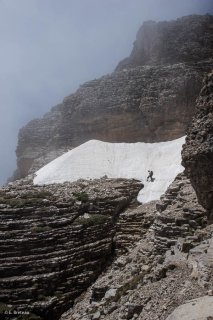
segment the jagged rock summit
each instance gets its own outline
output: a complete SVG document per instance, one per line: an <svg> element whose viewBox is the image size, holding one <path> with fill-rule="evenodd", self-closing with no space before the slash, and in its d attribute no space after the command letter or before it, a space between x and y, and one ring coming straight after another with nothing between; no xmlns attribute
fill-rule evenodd
<svg viewBox="0 0 213 320"><path fill-rule="evenodd" d="M83 84L75 93L65 98L63 102L54 108L42 118L33 120L20 130L17 149L17 171L14 178L26 176L29 172L33 172L65 152L89 140L94 139L109 142L155 142L172 140L185 135L186 128L189 124L194 113L196 98L200 92L203 75L212 65L213 50L212 45L212 32L213 18L210 14L203 16L187 16L176 21L157 23L145 23L140 30L132 53L128 61L121 63L116 72Z"/></svg>
<svg viewBox="0 0 213 320"><path fill-rule="evenodd" d="M149 21L145 22L139 30L130 56L119 63L116 69L119 70L126 68L134 67L144 65L173 64L178 62L185 63L195 63L205 59L208 59L212 57L212 47L213 33L212 16L207 14L203 16L197 15L186 16L173 21L165 21L161 22Z"/></svg>

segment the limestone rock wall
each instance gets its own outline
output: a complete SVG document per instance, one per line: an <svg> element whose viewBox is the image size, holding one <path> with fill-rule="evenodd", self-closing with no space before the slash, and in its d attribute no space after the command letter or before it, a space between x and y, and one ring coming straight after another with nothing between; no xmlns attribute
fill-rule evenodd
<svg viewBox="0 0 213 320"><path fill-rule="evenodd" d="M74 299L91 284L104 269L112 258L115 246L114 241L116 230L116 222L119 214L135 200L142 184L135 180L112 180L104 178L100 180L89 181L79 181L75 183L65 183L61 185L52 185L45 187L34 186L28 181L21 181L14 183L10 183L6 188L0 189L0 218L3 222L0 227L0 300L1 312L7 305L11 305L10 310L29 311L31 317L34 313L42 319L58 319L59 315L73 304Z"/></svg>
<svg viewBox="0 0 213 320"><path fill-rule="evenodd" d="M213 164L213 71L204 79L204 85L200 93L200 95L197 101L196 113L193 119L192 124L189 129L186 140L186 144L184 145L182 154L183 160L183 164L186 169L186 173L190 179L194 188L195 188L199 201L209 212L209 219L211 223L213 220L213 174L212 170Z"/></svg>
<svg viewBox="0 0 213 320"><path fill-rule="evenodd" d="M156 217L156 201L152 201L152 202L135 207L137 208L131 207L129 208L119 215L116 226L116 255L120 255L129 251L133 249L136 243L143 238L149 228L153 223Z"/></svg>
<svg viewBox="0 0 213 320"><path fill-rule="evenodd" d="M191 185L190 181L183 174L179 174L163 196L162 196L160 201L156 204L156 208L159 213L156 218L152 226L155 234L154 241L157 252L164 252L170 247L176 243L179 237L186 238L192 236L197 228L201 228L205 226L207 219L206 214L206 210L202 206L198 204L196 195L194 190Z"/></svg>
<svg viewBox="0 0 213 320"><path fill-rule="evenodd" d="M17 149L17 170L14 179L26 176L29 172L33 172L66 151L91 139L97 139L110 142L155 142L172 140L184 135L194 113L195 107L195 101L201 88L203 74L213 66L212 57L212 16L191 16L171 22L153 23L146 23L139 32L134 50L126 64L122 63L118 69L111 74L84 84L73 94L65 98L61 104L55 107L42 118L33 120L20 130ZM153 47L149 46L149 41Z"/></svg>

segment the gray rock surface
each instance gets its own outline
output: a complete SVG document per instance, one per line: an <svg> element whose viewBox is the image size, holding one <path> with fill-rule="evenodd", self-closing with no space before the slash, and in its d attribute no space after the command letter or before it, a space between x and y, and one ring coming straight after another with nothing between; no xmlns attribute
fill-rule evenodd
<svg viewBox="0 0 213 320"><path fill-rule="evenodd" d="M182 156L183 160L183 165L185 166L187 175L190 179L192 184L196 191L199 201L209 212L209 222L213 222L213 173L212 169L213 165L213 71L204 78L204 84L197 102L196 112L191 125L188 131L186 142L183 148Z"/></svg>
<svg viewBox="0 0 213 320"><path fill-rule="evenodd" d="M111 260L114 254L116 227L116 222L120 213L127 208L132 201L136 201L137 194L143 185L139 181L121 179L115 180L104 178L99 180L87 181L82 180L72 183L57 184L46 186L34 186L28 179L10 183L7 187L0 189L0 218L2 222L0 228L0 313L6 304L12 305L10 309L27 310L38 315L43 319L57 319L62 312L72 305L75 298L93 282Z"/></svg>
<svg viewBox="0 0 213 320"><path fill-rule="evenodd" d="M166 320L212 320L213 318L213 296L203 296L203 297L191 300L192 301L187 301L187 303L180 306L176 309L175 310Z"/></svg>
<svg viewBox="0 0 213 320"><path fill-rule="evenodd" d="M154 222L143 234L138 242L133 245L123 254L118 256L108 268L99 277L91 287L77 299L72 309L62 315L61 320L91 320L98 311L100 319L109 320L119 319L164 320L172 313L174 309L188 300L203 296L213 289L212 246L213 226L206 227L206 211L198 204L195 192L184 175L179 175L156 206ZM142 209L143 205L137 208L138 212L146 211L146 215L153 213L154 202L152 206L147 206Z"/></svg>

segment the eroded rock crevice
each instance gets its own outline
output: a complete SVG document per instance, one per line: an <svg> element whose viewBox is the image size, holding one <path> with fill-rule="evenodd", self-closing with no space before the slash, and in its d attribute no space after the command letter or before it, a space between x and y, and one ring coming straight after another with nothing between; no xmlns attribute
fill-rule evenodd
<svg viewBox="0 0 213 320"><path fill-rule="evenodd" d="M183 158L183 164L186 169L186 173L190 179L195 190L200 203L204 207L208 210L208 215L209 223L213 223L213 175L212 171L213 157L213 72L210 72L205 78L203 82L203 87L198 98L196 108L196 112L191 125L188 131L186 142L183 148L182 156Z"/></svg>
<svg viewBox="0 0 213 320"><path fill-rule="evenodd" d="M73 308L62 316L62 320L120 319L129 319L154 320L165 319L176 307L189 300L211 293L213 276L212 269L212 239L213 231L212 226L207 226L206 210L198 204L196 195L188 179L182 173L176 179L159 202L140 206L131 213L138 212L139 216L154 217L154 221L144 233L144 228L141 224L142 237L138 240L136 231L134 246L131 242L133 234L130 223L130 238L129 245L125 240L126 248L125 253L117 257L112 264L96 281L90 288L77 299ZM126 240L127 232L124 228L124 239ZM123 221L123 215L128 215L128 211L120 216Z"/></svg>

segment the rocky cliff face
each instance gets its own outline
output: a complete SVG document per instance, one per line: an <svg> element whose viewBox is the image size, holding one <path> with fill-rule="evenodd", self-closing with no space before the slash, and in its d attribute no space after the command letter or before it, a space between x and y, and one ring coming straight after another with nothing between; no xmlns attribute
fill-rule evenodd
<svg viewBox="0 0 213 320"><path fill-rule="evenodd" d="M212 170L213 162L213 71L204 80L204 85L200 93L200 95L197 101L196 113L187 135L186 144L184 145L182 154L183 158L183 164L186 169L186 173L190 179L194 188L195 188L199 201L209 212L209 220L213 223L213 174Z"/></svg>
<svg viewBox="0 0 213 320"><path fill-rule="evenodd" d="M112 180L104 178L99 180L87 181L79 181L75 183L65 183L61 185L53 185L44 187L34 186L28 181L21 180L0 190L0 217L2 222L0 230L0 315L9 310L13 315L13 310L29 312L29 319L34 319L33 314L37 315L37 319L58 319L60 314L73 304L74 299L91 284L106 267L114 255L116 243L116 224L120 213L126 209L136 198L142 184L135 180Z"/></svg>
<svg viewBox="0 0 213 320"><path fill-rule="evenodd" d="M213 243L211 238L213 233L212 225L206 228L206 211L198 204L196 195L188 179L183 175L179 175L159 202L138 207L136 211L131 210L136 219L140 211L140 217L152 216L154 221L148 229L140 235L140 240L129 246L129 250L115 260L87 291L78 298L73 308L62 316L62 320L79 320L102 319L106 320L123 319L155 320L164 319L178 306L190 299L194 299L212 292L213 268ZM213 297L209 296L209 304L213 304ZM212 309L208 308L209 317ZM130 235L134 235L131 228Z"/></svg>
<svg viewBox="0 0 213 320"><path fill-rule="evenodd" d="M102 319L109 320L118 319L163 320L180 319L211 319L213 315L213 236L212 211L212 182L211 169L213 164L212 153L212 127L213 123L212 114L213 74L211 73L204 79L204 86L197 101L197 110L188 134L183 151L183 163L186 168L186 173L191 180L187 179L183 173L179 175L158 202L148 204L145 209L143 205L134 210L128 211L120 215L118 225L122 226L123 233L117 243L122 246L126 239L130 239L122 255L115 259L112 264L83 295L78 298L73 308L62 316L62 320L79 320ZM149 228L145 230L143 224L149 216ZM132 221L137 221L138 216L140 221L137 228ZM134 228L136 242L132 242L133 236L132 228ZM130 236L125 227L129 223ZM192 188L191 181L196 191Z"/></svg>
<svg viewBox="0 0 213 320"><path fill-rule="evenodd" d="M159 22L149 21L144 23L138 32L131 55L119 63L116 70L142 65L173 64L177 62L184 62L191 63L200 61L204 59L208 59L212 57L213 25L213 17L209 15L202 16L194 15L178 18L176 21L166 22L168 21Z"/></svg>
<svg viewBox="0 0 213 320"><path fill-rule="evenodd" d="M73 306L61 319L65 320L132 319L151 320L160 318L165 319L174 309L186 300L205 295L207 291L212 292L213 268L213 243L211 239L213 232L212 225L206 227L206 211L198 204L196 195L188 179L182 173L174 181L160 201L138 206L136 196L142 186L137 180L113 179L104 178L91 181L82 180L72 183L44 186L33 186L29 179L17 181L0 190L0 218L5 222L1 225L0 236L0 312L30 312L26 319L58 319L63 312Z"/></svg>
<svg viewBox="0 0 213 320"><path fill-rule="evenodd" d="M199 301L207 319L212 318L213 290L213 258L212 183L212 73L206 79L198 102L196 114L188 134L183 153L183 162L190 180L183 174L179 175L158 202L138 205L136 195L142 186L139 181L120 179L80 180L76 182L45 186L34 186L30 177L9 184L0 190L0 217L3 222L0 227L0 314L7 320L18 311L29 312L23 319L41 319L86 320L112 320L117 319L136 320L183 319L177 308L187 300L194 299L192 305L197 305L196 313L199 317ZM182 134L193 112L196 92L200 86L202 73L210 68L211 62L203 61L183 62L178 54L181 63L162 65L128 67L103 78L87 83L41 119L32 121L20 131L17 153L20 174L24 175L67 149L92 138L113 141L139 141L142 137L146 141L168 140ZM196 23L203 27L203 21L211 22L212 16L197 17ZM194 18L188 17L179 21L191 23ZM211 28L209 24L203 31L206 37ZM207 58L209 51L204 47L203 59ZM192 306L188 303L181 310ZM193 48L199 46L195 40ZM157 60L162 63L157 54ZM200 45L199 57L202 50Z"/></svg>
<svg viewBox="0 0 213 320"><path fill-rule="evenodd" d="M17 170L15 178L23 177L60 155L69 148L73 148L90 139L97 139L110 142L150 142L165 141L177 138L184 135L194 113L196 98L201 88L201 81L204 72L208 71L212 65L212 30L213 20L212 16L191 16L168 23L146 23L139 31L134 49L127 63L121 63L115 72L111 74L84 84L73 94L64 99L63 103L55 107L41 119L33 120L20 130L17 151ZM152 43L153 49L148 43ZM145 36L148 35L149 42Z"/></svg>

